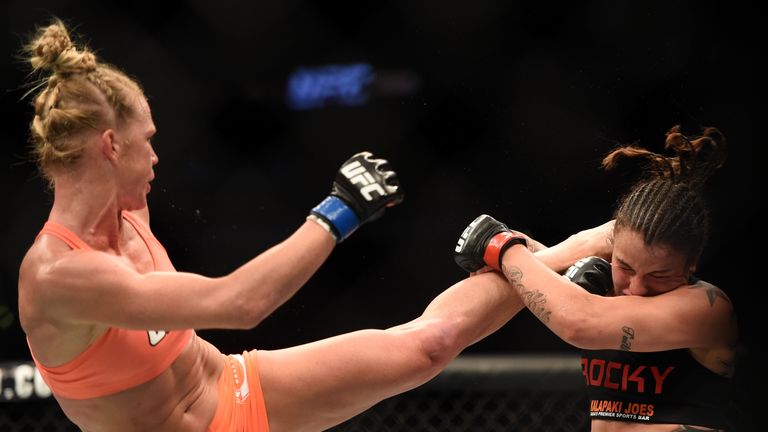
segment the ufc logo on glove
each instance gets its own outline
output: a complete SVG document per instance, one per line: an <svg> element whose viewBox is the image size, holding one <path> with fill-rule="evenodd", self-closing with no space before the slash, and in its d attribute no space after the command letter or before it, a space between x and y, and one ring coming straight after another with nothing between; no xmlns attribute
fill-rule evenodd
<svg viewBox="0 0 768 432"><path fill-rule="evenodd" d="M374 178L362 164L358 161L353 161L353 162L345 166L341 169L341 173L353 184L358 185L360 193L367 201L371 201L374 199L370 192L377 192L380 196L384 196L388 194L380 184L376 182Z"/></svg>
<svg viewBox="0 0 768 432"><path fill-rule="evenodd" d="M455 248L455 253L461 253L466 240L471 232L478 224L482 220L487 218L484 214L471 222L462 233L459 239Z"/></svg>

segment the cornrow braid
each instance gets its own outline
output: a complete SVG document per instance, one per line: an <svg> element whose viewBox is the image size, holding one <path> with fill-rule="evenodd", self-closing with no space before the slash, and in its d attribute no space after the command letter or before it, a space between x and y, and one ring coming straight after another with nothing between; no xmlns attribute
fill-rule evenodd
<svg viewBox="0 0 768 432"><path fill-rule="evenodd" d="M645 163L647 176L633 187L621 201L614 215L616 231L626 228L642 233L646 245L665 245L685 254L690 264L696 261L703 250L708 238L710 223L709 212L700 195L701 186L724 163L726 152L724 136L714 127L704 128L701 136L690 138L682 134L678 125L668 131L666 135L665 150L675 152L674 156L665 156L634 146L623 146L613 150L603 160L604 169L614 169L619 159L639 159Z"/></svg>
<svg viewBox="0 0 768 432"><path fill-rule="evenodd" d="M138 92L143 93L139 85L117 70L114 66L103 64L98 68L86 75L86 79L102 92L102 94L115 112L116 117L120 120L124 119L133 112L133 101L132 97L136 95L125 91L126 88L132 88Z"/></svg>
<svg viewBox="0 0 768 432"><path fill-rule="evenodd" d="M50 74L42 80L42 85L33 99L34 117L30 123L30 140L39 166L44 175L52 182L52 170L72 163L80 157L88 141L83 138L82 133L114 127L134 114L137 100L143 97L143 91L138 83L114 66L98 61L94 53L86 47L79 48L74 45L64 23L56 18L50 25L38 28L36 36L25 48L33 72Z"/></svg>

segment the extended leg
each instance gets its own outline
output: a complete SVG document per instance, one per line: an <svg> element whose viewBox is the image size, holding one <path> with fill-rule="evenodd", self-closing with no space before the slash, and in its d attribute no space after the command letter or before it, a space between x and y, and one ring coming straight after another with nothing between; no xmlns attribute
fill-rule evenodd
<svg viewBox="0 0 768 432"><path fill-rule="evenodd" d="M524 307L505 279L496 273L486 273L460 281L442 293L431 302L421 316L410 322L384 330L362 330L291 348L272 351L258 351L260 375L272 432L321 431L343 422L369 408L384 399L414 388L428 381L436 375L465 348L497 330Z"/></svg>

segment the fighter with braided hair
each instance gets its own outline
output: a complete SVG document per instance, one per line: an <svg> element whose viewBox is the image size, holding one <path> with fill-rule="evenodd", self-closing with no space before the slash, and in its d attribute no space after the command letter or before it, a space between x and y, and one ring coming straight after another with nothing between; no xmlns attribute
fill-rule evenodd
<svg viewBox="0 0 768 432"><path fill-rule="evenodd" d="M116 68L100 61L86 48L73 45L65 25L60 20L42 28L27 49L33 68L46 75L34 100L31 136L39 166L53 188L54 200L47 221L25 255L19 270L19 315L33 359L67 417L83 431L138 432L281 432L322 431L347 420L382 400L419 386L436 375L465 348L493 332L524 307L502 277L490 274L464 279L442 292L412 321L384 329L361 330L294 347L272 350L247 350L227 356L197 334L196 329L249 329L257 325L303 286L335 248L361 226L377 218L404 199L398 178L387 161L364 151L354 155L341 165L327 197L309 211L307 218L289 237L220 278L176 271L165 249L151 231L147 197L158 159L151 141L156 131L147 99L138 83Z"/></svg>
<svg viewBox="0 0 768 432"><path fill-rule="evenodd" d="M582 258L560 274L564 262L555 265L535 257L525 246L530 241L487 214L479 216L463 233L456 248L456 262L470 273L488 267L502 272L531 312L560 338L582 350L582 369L589 396L592 431L697 431L726 430L732 423L732 380L738 333L733 303L721 289L694 276L710 230L710 216L700 192L705 182L724 163L726 156L725 138L716 127L704 127L699 136L686 137L677 125L666 133L665 149L668 154L659 154L637 146L622 146L609 153L602 162L606 169L615 168L622 159L643 161L647 176L633 186L619 203L610 229L590 230L588 235L596 236Z"/></svg>

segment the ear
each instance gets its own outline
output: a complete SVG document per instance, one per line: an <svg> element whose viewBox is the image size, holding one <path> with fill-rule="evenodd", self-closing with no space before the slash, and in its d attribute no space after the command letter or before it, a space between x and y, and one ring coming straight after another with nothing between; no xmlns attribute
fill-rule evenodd
<svg viewBox="0 0 768 432"><path fill-rule="evenodd" d="M114 129L106 129L101 134L99 138L99 149L104 157L111 162L116 162L122 150L121 145L118 141Z"/></svg>

